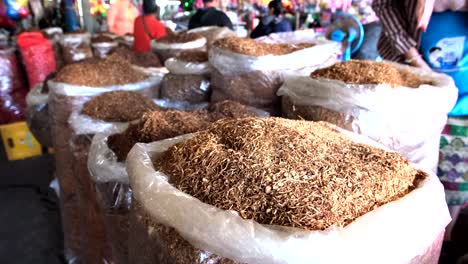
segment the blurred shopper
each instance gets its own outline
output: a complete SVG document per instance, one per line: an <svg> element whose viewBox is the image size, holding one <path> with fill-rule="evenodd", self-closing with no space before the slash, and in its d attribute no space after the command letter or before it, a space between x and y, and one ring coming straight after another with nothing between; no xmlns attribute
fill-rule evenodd
<svg viewBox="0 0 468 264"><path fill-rule="evenodd" d="M159 8L156 4L154 0L143 0L143 15L135 19L134 26L134 50L138 52L147 52L152 50L150 44L151 40L156 40L161 38L166 35L166 29L164 25L158 20Z"/></svg>
<svg viewBox="0 0 468 264"><path fill-rule="evenodd" d="M225 13L217 9L219 6L219 0L203 0L204 8L198 10L190 19L188 29L192 29L200 27L211 26L226 27L233 30L233 25L231 21Z"/></svg>
<svg viewBox="0 0 468 264"><path fill-rule="evenodd" d="M108 11L107 18L107 22L109 31L115 34L122 36L129 33L133 33L133 23L135 19L139 13L137 8L132 4L130 0L118 0L113 4L112 4Z"/></svg>
<svg viewBox="0 0 468 264"><path fill-rule="evenodd" d="M282 4L280 0L273 0L268 4L269 14L263 17L258 25L251 34L251 38L257 38L269 35L273 33L288 32L292 31L292 28L289 22L285 21L283 15L284 13Z"/></svg>

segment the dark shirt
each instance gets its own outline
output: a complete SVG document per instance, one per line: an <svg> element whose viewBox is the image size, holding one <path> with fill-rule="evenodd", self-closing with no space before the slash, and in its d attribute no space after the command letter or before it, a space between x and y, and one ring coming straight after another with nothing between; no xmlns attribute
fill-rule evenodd
<svg viewBox="0 0 468 264"><path fill-rule="evenodd" d="M289 22L281 18L276 18L269 16L262 19L262 20L259 24L254 30L251 34L251 38L258 38L263 36L267 36L273 33L288 32L292 31L292 28Z"/></svg>
<svg viewBox="0 0 468 264"><path fill-rule="evenodd" d="M232 23L225 13L216 9L212 7L210 8L206 8L198 10L191 18L189 22L189 29L192 29L200 27L210 26L227 27L233 31L233 27Z"/></svg>

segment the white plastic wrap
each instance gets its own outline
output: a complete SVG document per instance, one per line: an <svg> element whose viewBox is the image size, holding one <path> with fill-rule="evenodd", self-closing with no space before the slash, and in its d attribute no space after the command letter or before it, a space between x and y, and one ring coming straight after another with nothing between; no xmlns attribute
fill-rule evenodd
<svg viewBox="0 0 468 264"><path fill-rule="evenodd" d="M91 35L88 33L77 33L75 34L67 34L63 35L60 41L60 44L62 48L62 53L65 64L69 64L83 60L92 58L93 56L92 50L90 45L91 43Z"/></svg>
<svg viewBox="0 0 468 264"><path fill-rule="evenodd" d="M48 147L52 147L52 143L50 127L49 123L48 102L48 93L42 93L43 84L41 83L30 90L26 97L27 109L27 120L28 126L35 137L39 142L43 146Z"/></svg>
<svg viewBox="0 0 468 264"><path fill-rule="evenodd" d="M100 42L96 43L93 43L91 44L93 51L94 56L98 58L105 58L111 54L118 46L118 42Z"/></svg>
<svg viewBox="0 0 468 264"><path fill-rule="evenodd" d="M293 228L283 228L276 226L262 225L250 220L243 220L235 211L224 211L202 202L180 191L168 183L168 176L161 172L155 171L152 160L175 144L186 139L188 136L147 144L136 144L128 155L127 168L135 199L153 221L172 228L195 248L202 250L201 254L208 252L241 263L334 263L384 264L409 263L437 263L441 242L441 236L450 219L445 201L443 187L433 173L419 187L400 199L382 206L362 216L344 228L330 228L324 231L306 231ZM342 132L349 135L358 142L370 142L367 138L347 132Z"/></svg>
<svg viewBox="0 0 468 264"><path fill-rule="evenodd" d="M187 50L198 49L203 48L206 44L206 38L200 38L193 41L188 42L184 43L164 43L159 41L153 40L151 43L152 48L156 50Z"/></svg>
<svg viewBox="0 0 468 264"><path fill-rule="evenodd" d="M232 36L236 36L236 33L226 27L210 26L206 26L208 27L203 27L192 29L187 32L191 33L195 33L199 34L203 36L207 39L207 44L208 48L210 48L213 42L219 39Z"/></svg>
<svg viewBox="0 0 468 264"><path fill-rule="evenodd" d="M318 67L328 60L336 57L337 51L337 46L335 42L317 40L313 42L314 46L284 55L274 56L276 55L269 55L257 57L236 53L216 47L211 48L209 52L209 59L211 64L223 75L233 75L255 71L295 71L303 68ZM288 43L292 45L296 43Z"/></svg>
<svg viewBox="0 0 468 264"><path fill-rule="evenodd" d="M175 58L171 58L167 60L166 59L165 66L172 74L185 75L205 75L210 73L211 71L211 66L208 61L200 63L190 62L181 61Z"/></svg>
<svg viewBox="0 0 468 264"><path fill-rule="evenodd" d="M332 118L326 121L322 115L316 114L294 116L296 111L300 111L302 107L320 107L331 110L340 115L337 122L343 122L342 127L370 137L393 150L401 153L414 163L426 169L436 171L438 160L440 134L446 122L448 113L454 105L457 99L457 89L452 79L445 75L391 63L393 66L406 69L416 74L422 79L431 81L434 85L422 85L418 88L400 87L393 88L388 85L360 85L346 84L342 81L321 79L299 76L291 76L287 77L284 84L278 91L278 95L293 102L291 107L283 105L283 116L291 118L304 118L316 121L336 122Z"/></svg>

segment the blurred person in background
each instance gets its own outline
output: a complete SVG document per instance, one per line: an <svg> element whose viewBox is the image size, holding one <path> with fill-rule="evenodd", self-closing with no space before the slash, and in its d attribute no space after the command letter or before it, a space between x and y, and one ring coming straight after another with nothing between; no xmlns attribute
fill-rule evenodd
<svg viewBox="0 0 468 264"><path fill-rule="evenodd" d="M217 9L219 6L219 0L203 0L204 8L198 10L190 19L189 23L188 28L191 29L208 26L226 27L232 30L234 29L231 21L225 13Z"/></svg>
<svg viewBox="0 0 468 264"><path fill-rule="evenodd" d="M284 13L282 4L280 0L273 0L268 4L269 14L263 17L260 22L258 26L255 28L251 34L251 38L258 38L263 36L267 36L273 33L288 32L292 31L291 24L284 19L283 15Z"/></svg>
<svg viewBox="0 0 468 264"><path fill-rule="evenodd" d="M143 14L135 19L134 24L134 50L138 52L147 52L152 50L150 44L151 40L158 40L166 35L166 29L164 25L158 20L159 8L156 4L154 0L143 0Z"/></svg>
<svg viewBox="0 0 468 264"><path fill-rule="evenodd" d="M108 11L107 17L108 31L121 36L129 33L133 33L133 23L135 19L139 14L138 9L132 4L130 0L118 0L113 4L111 5Z"/></svg>

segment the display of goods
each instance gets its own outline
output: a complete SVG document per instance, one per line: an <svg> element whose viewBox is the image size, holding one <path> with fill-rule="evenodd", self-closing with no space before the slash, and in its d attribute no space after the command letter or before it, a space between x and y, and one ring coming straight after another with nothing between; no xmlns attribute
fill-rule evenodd
<svg viewBox="0 0 468 264"><path fill-rule="evenodd" d="M152 41L151 44L153 50L159 57L163 62L170 58L175 57L183 51L194 50L206 50L206 38L199 34L184 32L174 34L170 34L156 41Z"/></svg>
<svg viewBox="0 0 468 264"><path fill-rule="evenodd" d="M117 56L111 56L105 59L95 59L69 65L63 68L56 76L55 81L68 84L95 87L118 85L140 82L149 77L138 70L132 68L131 64Z"/></svg>
<svg viewBox="0 0 468 264"><path fill-rule="evenodd" d="M182 101L194 103L206 102L210 100L211 91L210 86L210 80L209 76L211 71L211 67L208 61L208 54L203 51L184 51L177 56L177 57L166 60L165 65L170 72L170 74L165 75L161 88L161 98L164 99L176 101Z"/></svg>
<svg viewBox="0 0 468 264"><path fill-rule="evenodd" d="M86 119L86 123L79 123L81 110L84 104L92 98L106 92L121 90L138 92L152 98L159 87L162 76L146 76L134 71L131 67L126 66L126 71L118 68L126 63L118 62L109 63L110 58L93 62L82 62L66 66L59 72L54 80L49 82L49 115L52 134L53 145L56 152L56 171L61 191L62 219L67 259L84 263L112 263L110 245L106 238L104 220L97 203L96 194L87 169L87 157L92 137L95 133L107 132L117 127L114 123L104 122L88 122L90 118ZM68 67L74 67L78 72L72 70ZM77 84L85 84L88 86L81 86ZM145 79L141 79L143 75Z"/></svg>
<svg viewBox="0 0 468 264"><path fill-rule="evenodd" d="M51 42L45 38L43 34L39 32L26 32L19 35L17 41L22 58L27 74L30 88L31 88L45 80L48 75L56 71L56 64L54 51Z"/></svg>
<svg viewBox="0 0 468 264"><path fill-rule="evenodd" d="M102 209L114 254L119 259L115 259L117 263L128 263L128 245L129 219L132 191L128 183L128 178L123 161L131 147L138 141L150 142L156 140L164 139L200 130L204 128L212 121L224 118L236 118L254 116L266 116L265 112L243 106L238 103L226 101L209 106L203 111L199 110L194 112L172 111L174 110L150 112L143 117L140 125L131 125L124 133L109 135L110 133L97 134L94 138L89 152L88 163L90 174L96 186L98 201ZM111 148L116 149L115 153Z"/></svg>
<svg viewBox="0 0 468 264"><path fill-rule="evenodd" d="M178 101L185 101L191 103L195 103L208 102L210 99L211 91L209 78L202 75L179 75L169 73L171 74L166 74L162 82L160 98L169 100Z"/></svg>
<svg viewBox="0 0 468 264"><path fill-rule="evenodd" d="M86 33L71 33L69 34L65 34L62 38L60 42L62 53L63 58L65 64L69 64L87 59L93 58L93 53L91 47L91 38L90 34Z"/></svg>
<svg viewBox="0 0 468 264"><path fill-rule="evenodd" d="M94 37L92 39L91 46L92 46L94 57L99 58L104 58L109 56L118 46L118 42L113 39L112 37L101 34Z"/></svg>
<svg viewBox="0 0 468 264"><path fill-rule="evenodd" d="M448 113L456 102L457 90L452 79L445 75L387 62L350 61L336 64L328 68L318 70L312 73L310 77L302 76L289 76L278 92L278 96L283 96L283 103L282 107L283 117L316 121L326 121L355 132L368 136L393 150L401 153L412 162L423 168L435 171L437 166L440 134L446 122Z"/></svg>
<svg viewBox="0 0 468 264"><path fill-rule="evenodd" d="M215 41L222 38L237 36L235 32L226 27L210 26L206 26L208 27L203 27L192 29L187 32L192 33L200 34L207 39L207 48L209 49L214 42Z"/></svg>
<svg viewBox="0 0 468 264"><path fill-rule="evenodd" d="M147 68L152 68L150 67L158 68L163 67L163 66L157 55L151 52L136 52L131 49L132 48L122 47L118 47L112 54L116 54L126 60L130 63L137 66Z"/></svg>
<svg viewBox="0 0 468 264"><path fill-rule="evenodd" d="M46 37L51 41L52 47L53 47L57 70L61 69L64 64L62 53L60 46L60 41L63 35L63 31L61 28L57 27L54 27L50 28L42 29Z"/></svg>
<svg viewBox="0 0 468 264"><path fill-rule="evenodd" d="M284 73L310 67L316 67L336 56L336 49L335 45L327 42L321 43L273 44L259 42L251 39L245 39L233 37L216 40L209 52L209 60L214 69L211 76L211 84L213 90L211 100L216 101L228 99L236 101L269 111L273 114L279 114L280 100L275 94L284 81Z"/></svg>
<svg viewBox="0 0 468 264"><path fill-rule="evenodd" d="M23 120L25 119L26 105L25 98L28 90L24 82L24 77L22 72L14 50L15 49L0 49L0 124L7 124Z"/></svg>
<svg viewBox="0 0 468 264"><path fill-rule="evenodd" d="M118 37L114 40L118 41L119 45L125 47L132 49L134 44L134 36L131 34L126 34L126 35Z"/></svg>
<svg viewBox="0 0 468 264"><path fill-rule="evenodd" d="M341 130L329 124L273 118L247 118L243 119L224 119L197 133L149 144L137 144L128 155L127 168L134 199L130 236L130 263L370 263L375 263L385 259L385 263L437 263L443 230L450 220L441 185L436 176L416 169L398 153L387 151L367 138Z"/></svg>

